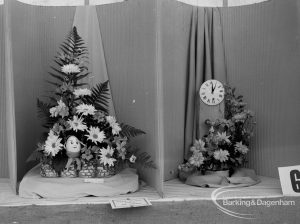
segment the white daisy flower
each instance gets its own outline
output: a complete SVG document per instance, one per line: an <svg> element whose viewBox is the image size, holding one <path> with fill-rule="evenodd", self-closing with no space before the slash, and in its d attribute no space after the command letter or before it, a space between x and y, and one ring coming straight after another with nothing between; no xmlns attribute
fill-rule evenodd
<svg viewBox="0 0 300 224"><path fill-rule="evenodd" d="M229 152L227 150L223 150L221 149L219 150L214 152L214 157L215 159L221 161L219 162L224 162L228 160Z"/></svg>
<svg viewBox="0 0 300 224"><path fill-rule="evenodd" d="M121 130L121 128L118 123L115 123L112 127L112 134L114 135L118 135Z"/></svg>
<svg viewBox="0 0 300 224"><path fill-rule="evenodd" d="M135 162L137 158L136 156L132 155L129 159L129 160L131 163L135 163Z"/></svg>
<svg viewBox="0 0 300 224"><path fill-rule="evenodd" d="M61 142L62 139L55 135L54 135L52 131L50 131L49 135L45 143L45 147L44 148L46 153L49 155L55 156L63 147L63 144Z"/></svg>
<svg viewBox="0 0 300 224"><path fill-rule="evenodd" d="M108 123L109 123L111 128L112 128L112 131L113 135L118 135L121 130L121 128L117 122L116 123L116 118L112 116L106 116L106 119Z"/></svg>
<svg viewBox="0 0 300 224"><path fill-rule="evenodd" d="M249 150L247 146L242 144L242 142L237 142L235 145L235 151L239 151L240 153L245 155L246 154L247 154Z"/></svg>
<svg viewBox="0 0 300 224"><path fill-rule="evenodd" d="M190 151L194 152L197 151L206 151L205 146L205 142L200 139L199 140L195 140L194 143L194 144L190 149Z"/></svg>
<svg viewBox="0 0 300 224"><path fill-rule="evenodd" d="M224 141L228 143L231 143L229 139L230 135L228 136L227 137L226 132L219 133L218 131L217 136L217 137L220 141Z"/></svg>
<svg viewBox="0 0 300 224"><path fill-rule="evenodd" d="M76 109L76 113L79 114L81 113L83 115L94 115L96 111L95 107L92 105L85 104L81 104L77 106Z"/></svg>
<svg viewBox="0 0 300 224"><path fill-rule="evenodd" d="M64 65L61 67L61 71L66 74L75 73L79 73L80 71L80 69L78 65L74 64L66 64L68 65Z"/></svg>
<svg viewBox="0 0 300 224"><path fill-rule="evenodd" d="M75 89L73 93L76 97L78 97L88 95L90 96L92 94L91 90L90 90L86 88L78 88L80 89Z"/></svg>
<svg viewBox="0 0 300 224"><path fill-rule="evenodd" d="M200 167L204 162L204 158L202 153L198 151L196 151L196 153L195 151L191 157L190 157L188 162L193 165L197 167Z"/></svg>
<svg viewBox="0 0 300 224"><path fill-rule="evenodd" d="M88 131L89 135L84 135L89 138L87 139L90 140L94 143L97 144L99 141L99 143L103 142L103 141L106 137L104 132L99 130L99 128L98 127L94 128L96 127L90 127Z"/></svg>
<svg viewBox="0 0 300 224"><path fill-rule="evenodd" d="M83 118L78 118L77 116L73 116L73 120L70 120L70 119L67 121L72 129L76 132L79 131L77 130L83 131L87 129L87 127L83 121Z"/></svg>
<svg viewBox="0 0 300 224"><path fill-rule="evenodd" d="M101 152L100 158L100 162L104 164L102 165L114 166L114 161L115 163L116 159L112 157L114 152L114 149L109 146L108 145L107 149L103 148L100 149L100 154Z"/></svg>

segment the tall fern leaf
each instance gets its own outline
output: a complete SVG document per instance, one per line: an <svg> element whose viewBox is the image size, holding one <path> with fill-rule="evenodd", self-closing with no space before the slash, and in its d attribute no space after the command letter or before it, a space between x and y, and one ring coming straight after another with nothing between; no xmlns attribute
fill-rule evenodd
<svg viewBox="0 0 300 224"><path fill-rule="evenodd" d="M122 123L120 124L122 131L121 129L120 135L123 137L129 137L127 138L135 137L141 135L146 134L145 132L141 130L126 124Z"/></svg>
<svg viewBox="0 0 300 224"><path fill-rule="evenodd" d="M105 81L107 82L97 84L96 86L91 89L92 93L91 96L87 96L82 100L86 103L89 104L93 104L97 110L100 110L107 114L108 112L108 108L109 98L110 100L109 94L108 81Z"/></svg>

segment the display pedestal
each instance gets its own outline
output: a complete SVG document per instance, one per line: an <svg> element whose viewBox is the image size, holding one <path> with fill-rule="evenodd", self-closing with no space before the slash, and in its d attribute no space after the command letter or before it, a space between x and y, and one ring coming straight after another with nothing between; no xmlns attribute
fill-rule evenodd
<svg viewBox="0 0 300 224"><path fill-rule="evenodd" d="M129 168L125 169L119 173L112 177L108 178L103 178L103 183L84 183L85 178L45 178L40 176L40 166L38 165L30 170L24 177L20 184L19 191L19 196L25 198L61 198L59 199L68 198L77 198L89 196L115 196L134 192L139 189L138 176L135 170Z"/></svg>

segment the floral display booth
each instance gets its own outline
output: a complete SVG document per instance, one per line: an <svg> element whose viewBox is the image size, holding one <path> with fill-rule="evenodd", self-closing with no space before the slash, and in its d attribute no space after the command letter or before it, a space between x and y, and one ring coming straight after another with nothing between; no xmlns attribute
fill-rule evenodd
<svg viewBox="0 0 300 224"><path fill-rule="evenodd" d="M9 150L6 160L10 183L16 194L9 203L38 204L65 203L72 198L72 203L108 203L111 198L147 198L151 201L164 201L209 199L215 201L221 198L266 198L283 197L277 168L299 164L299 123L296 118L300 114L299 69L299 22L297 15L299 9L297 0L281 1L276 0L236 7L237 1L218 1L221 5L205 7L197 1L153 0L111 0L69 1L24 1L11 0L4 3L3 9L5 37L1 46L5 46L5 71L2 76L6 88L1 88L1 105L6 105L1 112L1 126L5 127L5 144Z"/></svg>

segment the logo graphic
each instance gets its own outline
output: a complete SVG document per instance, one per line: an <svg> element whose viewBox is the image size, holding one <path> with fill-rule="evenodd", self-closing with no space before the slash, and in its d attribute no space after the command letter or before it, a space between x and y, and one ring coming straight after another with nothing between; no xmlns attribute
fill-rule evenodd
<svg viewBox="0 0 300 224"><path fill-rule="evenodd" d="M219 210L226 214L237 218L246 219L256 219L253 214L248 214L235 212L225 208L218 203L218 197L222 194L228 192L236 191L240 191L241 190L233 189L232 188L232 187L225 186L227 187L224 187L218 188L212 192L211 197L211 198L213 202L217 207ZM232 190L229 189L231 188Z"/></svg>

